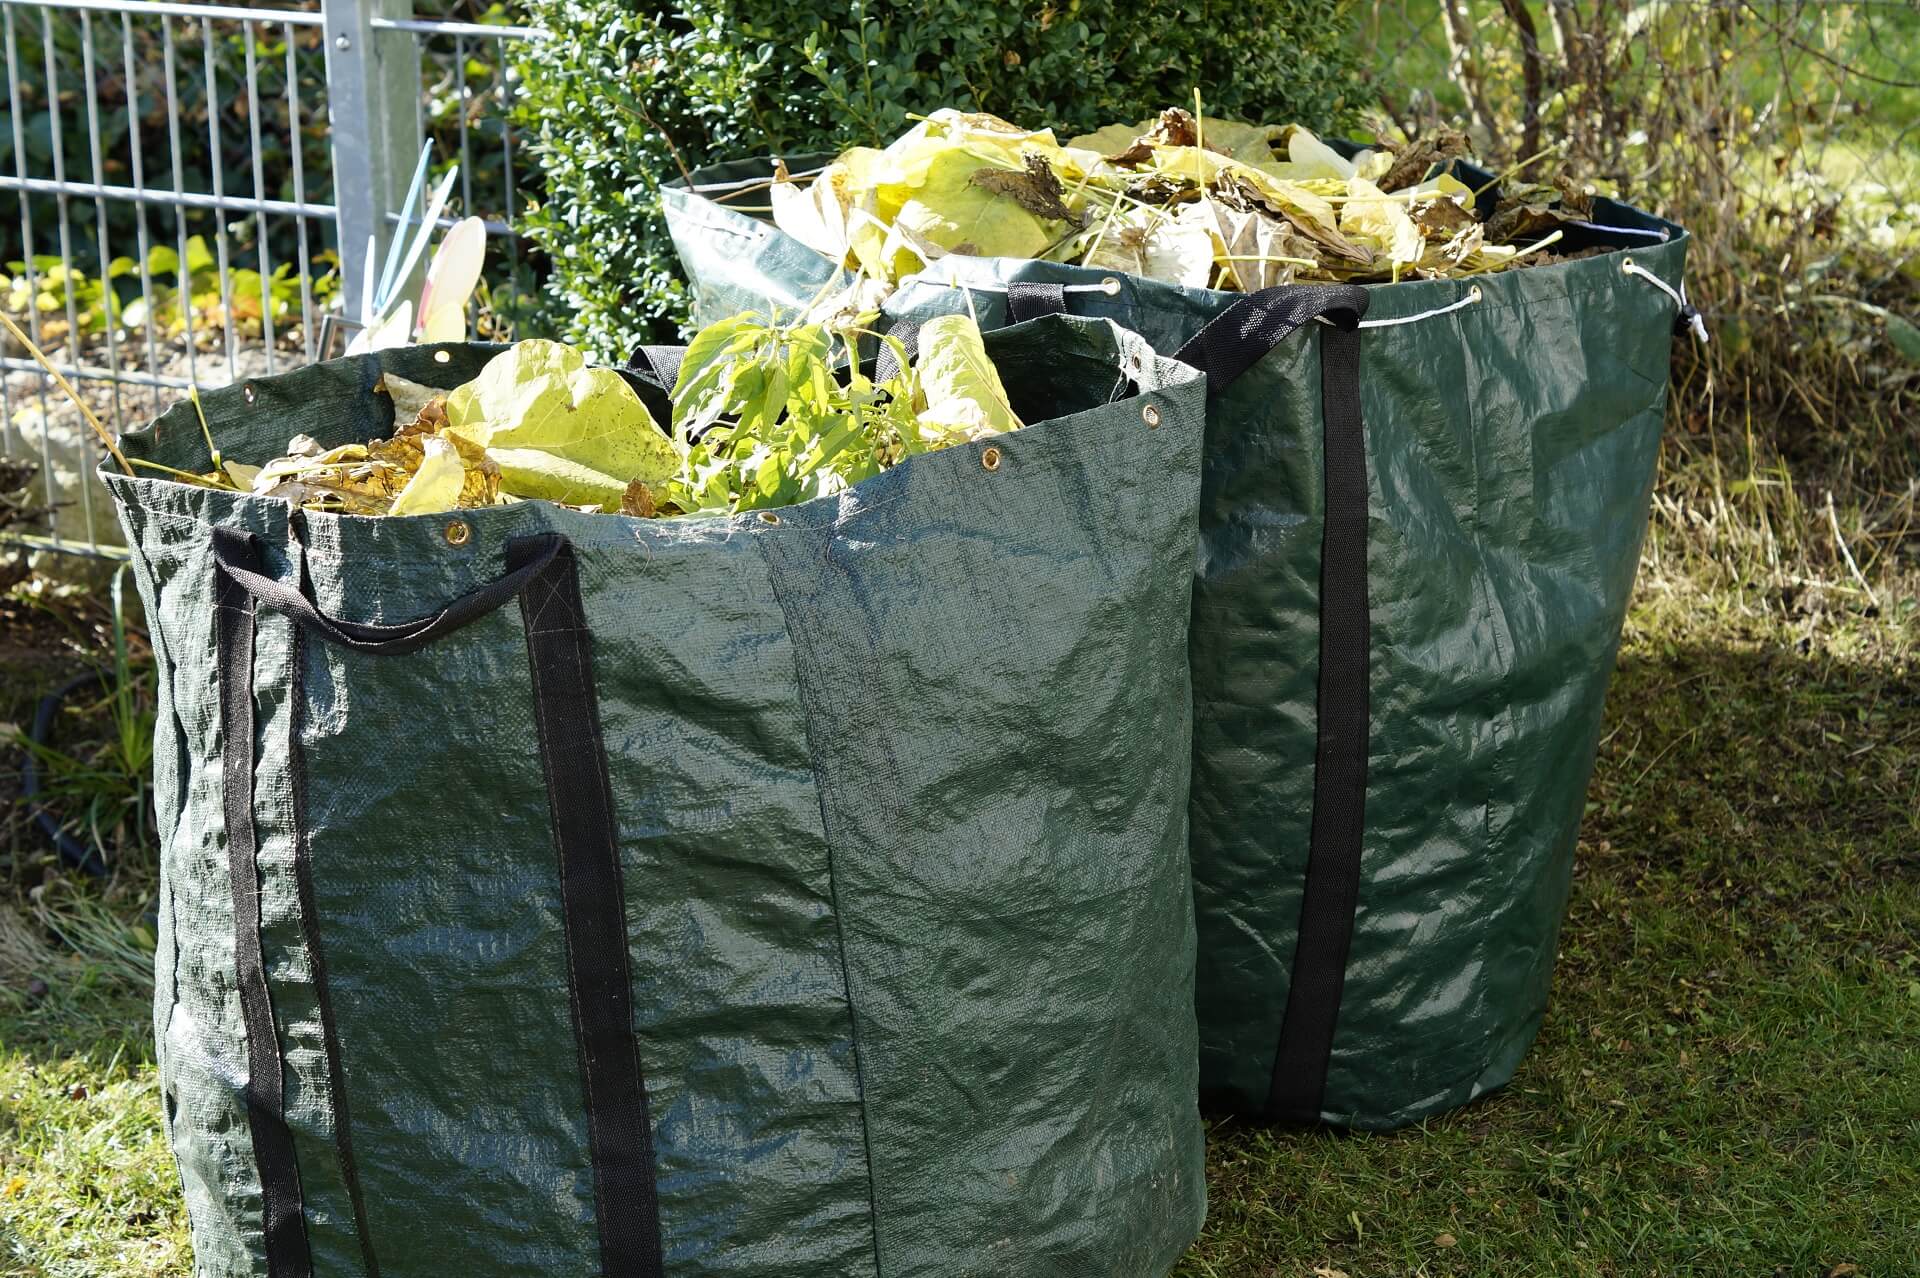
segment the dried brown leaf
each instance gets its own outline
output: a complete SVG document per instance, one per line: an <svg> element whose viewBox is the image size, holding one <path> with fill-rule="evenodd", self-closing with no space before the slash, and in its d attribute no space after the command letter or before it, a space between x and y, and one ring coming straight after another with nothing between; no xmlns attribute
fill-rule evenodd
<svg viewBox="0 0 1920 1278"><path fill-rule="evenodd" d="M1037 153L1029 152L1024 158L1025 170L1016 171L992 167L979 168L971 177L972 184L1012 199L1024 209L1038 217L1078 223L1078 218L1064 200L1065 191L1056 172L1045 158Z"/></svg>
<svg viewBox="0 0 1920 1278"><path fill-rule="evenodd" d="M629 483L623 495L621 506L621 513L642 518L652 518L656 513L657 507L653 493L642 480L636 479Z"/></svg>
<svg viewBox="0 0 1920 1278"><path fill-rule="evenodd" d="M1442 128L1414 140L1397 152L1392 165L1377 183L1382 191L1391 192L1417 185L1435 165L1442 165L1471 154L1470 144L1465 134L1455 130Z"/></svg>

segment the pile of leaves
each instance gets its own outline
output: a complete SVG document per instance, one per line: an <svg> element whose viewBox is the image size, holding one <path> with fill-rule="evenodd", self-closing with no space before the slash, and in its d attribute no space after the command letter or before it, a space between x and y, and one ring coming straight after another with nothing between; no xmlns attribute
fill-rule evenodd
<svg viewBox="0 0 1920 1278"><path fill-rule="evenodd" d="M791 504L842 490L912 455L1017 429L1017 419L972 318L945 316L919 328L917 354L888 336L896 373L880 380L862 373L846 344L851 334L817 323L770 324L744 313L708 326L690 344L671 396L671 420L662 426L618 370L589 366L579 349L549 340L523 341L491 360L475 380L445 393L386 374L375 389L394 401L396 429L390 437L326 449L306 435L293 437L283 455L258 465L224 459L208 434L213 469L203 474L169 473L192 483L282 499L307 509L362 515L420 515L540 498L582 509L645 516L735 512Z"/></svg>
<svg viewBox="0 0 1920 1278"><path fill-rule="evenodd" d="M1050 129L1027 130L990 115L939 110L883 149L853 148L803 185L782 167L771 185L771 216L784 231L865 279L888 287L951 254L1036 259L1105 267L1182 285L1247 291L1299 281L1365 282L1470 276L1547 260L1561 223L1589 218L1591 197L1565 176L1545 184L1507 184L1489 218L1480 219L1476 192L1446 170L1469 152L1465 135L1443 130L1398 147L1383 144L1346 158L1300 125L1255 125L1205 118L1174 107L1139 125L1112 125L1060 144Z"/></svg>

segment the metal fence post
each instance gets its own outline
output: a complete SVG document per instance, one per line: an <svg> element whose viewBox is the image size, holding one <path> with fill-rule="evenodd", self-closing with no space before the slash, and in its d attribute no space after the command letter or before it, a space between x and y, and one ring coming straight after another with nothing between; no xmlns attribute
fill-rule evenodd
<svg viewBox="0 0 1920 1278"><path fill-rule="evenodd" d="M420 89L419 56L412 37L403 31L376 30L373 19L410 19L412 0L322 0L326 47L329 108L332 135L333 175L346 318L357 321L361 315L369 236L383 260L395 230L387 215L398 212L415 163L414 112Z"/></svg>

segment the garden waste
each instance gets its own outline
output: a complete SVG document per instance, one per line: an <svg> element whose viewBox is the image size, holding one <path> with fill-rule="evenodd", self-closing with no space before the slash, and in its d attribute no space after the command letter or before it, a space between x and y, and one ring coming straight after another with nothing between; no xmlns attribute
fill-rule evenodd
<svg viewBox="0 0 1920 1278"><path fill-rule="evenodd" d="M1192 722L1187 646L1205 388L1199 374L1104 320L1054 317L980 336L968 323L930 326L911 367L877 379L827 374L822 340L743 322L682 353L679 400L553 345L394 347L210 392L123 438L135 474L108 472L151 628L159 692L154 794L162 848L155 1006L160 1101L180 1172L197 1271L213 1278L656 1275L678 1278L1164 1278L1201 1228L1205 1198L1186 838ZM313 442L261 488L195 478L229 471L211 455L272 459L293 432ZM636 481L668 518L613 514Z"/></svg>
<svg viewBox="0 0 1920 1278"><path fill-rule="evenodd" d="M1208 373L1209 391L1191 641L1195 707L1192 825L1202 1089L1221 1108L1280 1119L1389 1129L1476 1099L1510 1079L1542 1022L1608 678L1634 578L1660 444L1674 326L1692 320L1681 277L1689 239L1682 229L1551 171L1484 172L1468 162L1457 134L1356 147L1292 126L1235 124L1180 111L1069 140L976 114L937 110L886 148L806 157L735 157L664 184L661 202L700 317L872 310L871 329L897 336L953 313L989 328L1060 311L1111 320ZM1311 321L1269 348L1235 343L1287 308Z"/></svg>
<svg viewBox="0 0 1920 1278"><path fill-rule="evenodd" d="M1445 169L1468 151L1465 135L1446 129L1399 146L1379 144L1347 157L1298 124L1258 126L1207 118L1174 107L1139 125L1114 125L1060 144L1050 129L1027 130L989 114L938 110L883 149L853 147L803 182L781 165L764 189L774 225L831 261L887 288L951 255L1030 259L1108 268L1187 287L1246 291L1293 282L1355 282L1459 278L1556 261L1557 227L1592 215L1592 198L1566 178L1506 187L1482 217L1478 191Z"/></svg>
<svg viewBox="0 0 1920 1278"><path fill-rule="evenodd" d="M976 325L965 315L942 316L921 328L912 354L897 338L888 338L891 376L870 376L836 354L850 349L848 336L822 323L772 325L742 313L701 330L680 359L666 424L659 421L621 370L589 366L582 351L552 340L524 340L488 362L475 378L445 392L386 373L370 389L393 404L391 436L324 447L309 434L294 435L278 457L251 464L233 459L202 420L210 466L201 472L169 471L186 482L287 501L304 509L359 515L423 515L542 499L593 510L643 516L725 513L780 506L836 493L914 455L1015 430L1021 426ZM161 464L137 457L132 464L166 472Z"/></svg>

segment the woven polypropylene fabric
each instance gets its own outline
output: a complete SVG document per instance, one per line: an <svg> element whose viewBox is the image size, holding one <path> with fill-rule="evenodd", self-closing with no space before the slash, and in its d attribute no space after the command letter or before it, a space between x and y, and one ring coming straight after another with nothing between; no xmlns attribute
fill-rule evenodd
<svg viewBox="0 0 1920 1278"><path fill-rule="evenodd" d="M1055 319L990 335L989 349L1028 428L992 441L920 456L838 496L756 517L640 521L531 503L460 514L471 535L451 544L446 520L290 516L283 504L146 479L113 478L162 668L156 791L164 843L157 1021L169 1134L181 1162L199 1271L216 1278L265 1275L259 1176L245 1132L245 1029L235 997L211 631L213 527L252 533L275 582L307 585L316 608L343 623L396 625L431 614L503 573L510 541L559 533L577 564L620 858L634 1022L651 1118L664 1271L679 1278L932 1278L960 1274L1160 1278L1196 1233L1204 1213L1186 833L1191 709L1186 643L1205 388L1196 374L1104 323ZM403 656L353 650L262 609L254 642L261 931L315 1275L418 1275L600 1274L600 1225L567 970L565 913L523 623L506 606ZM443 387L470 378L494 350L459 346L340 361L204 396L210 428L228 457L271 456L302 430L327 445L384 435L392 409L370 392L382 370ZM127 451L184 469L208 466L190 406L127 440ZM291 849L305 847L312 888L305 913Z"/></svg>
<svg viewBox="0 0 1920 1278"><path fill-rule="evenodd" d="M1626 258L1678 288L1687 244L1679 227L1603 199L1593 218L1627 234L1569 228L1563 248L1609 250L1580 260L1474 278L1482 300L1431 319L1393 323L1459 303L1469 284L1442 280L1371 286L1359 373L1366 456L1369 726L1360 877L1336 1020L1317 1099L1283 1098L1288 1115L1363 1127L1395 1127L1474 1099L1510 1079L1542 1020L1602 705L1644 532L1664 407L1675 304L1656 287L1621 270ZM1196 720L1192 813L1203 1090L1220 1105L1267 1113L1296 962L1315 795L1325 497L1320 334L1300 331L1213 400L1208 419L1192 640ZM1057 286L1073 313L1111 318L1172 353L1242 298L1103 270L954 255L941 259L938 280L907 280L886 303L886 317L903 323L966 308L988 327L1009 320L1009 289ZM765 160L703 168L663 193L669 225L703 317L806 301L833 280L834 264L770 225L697 194L697 186L765 173ZM1478 189L1493 175L1462 173Z"/></svg>

